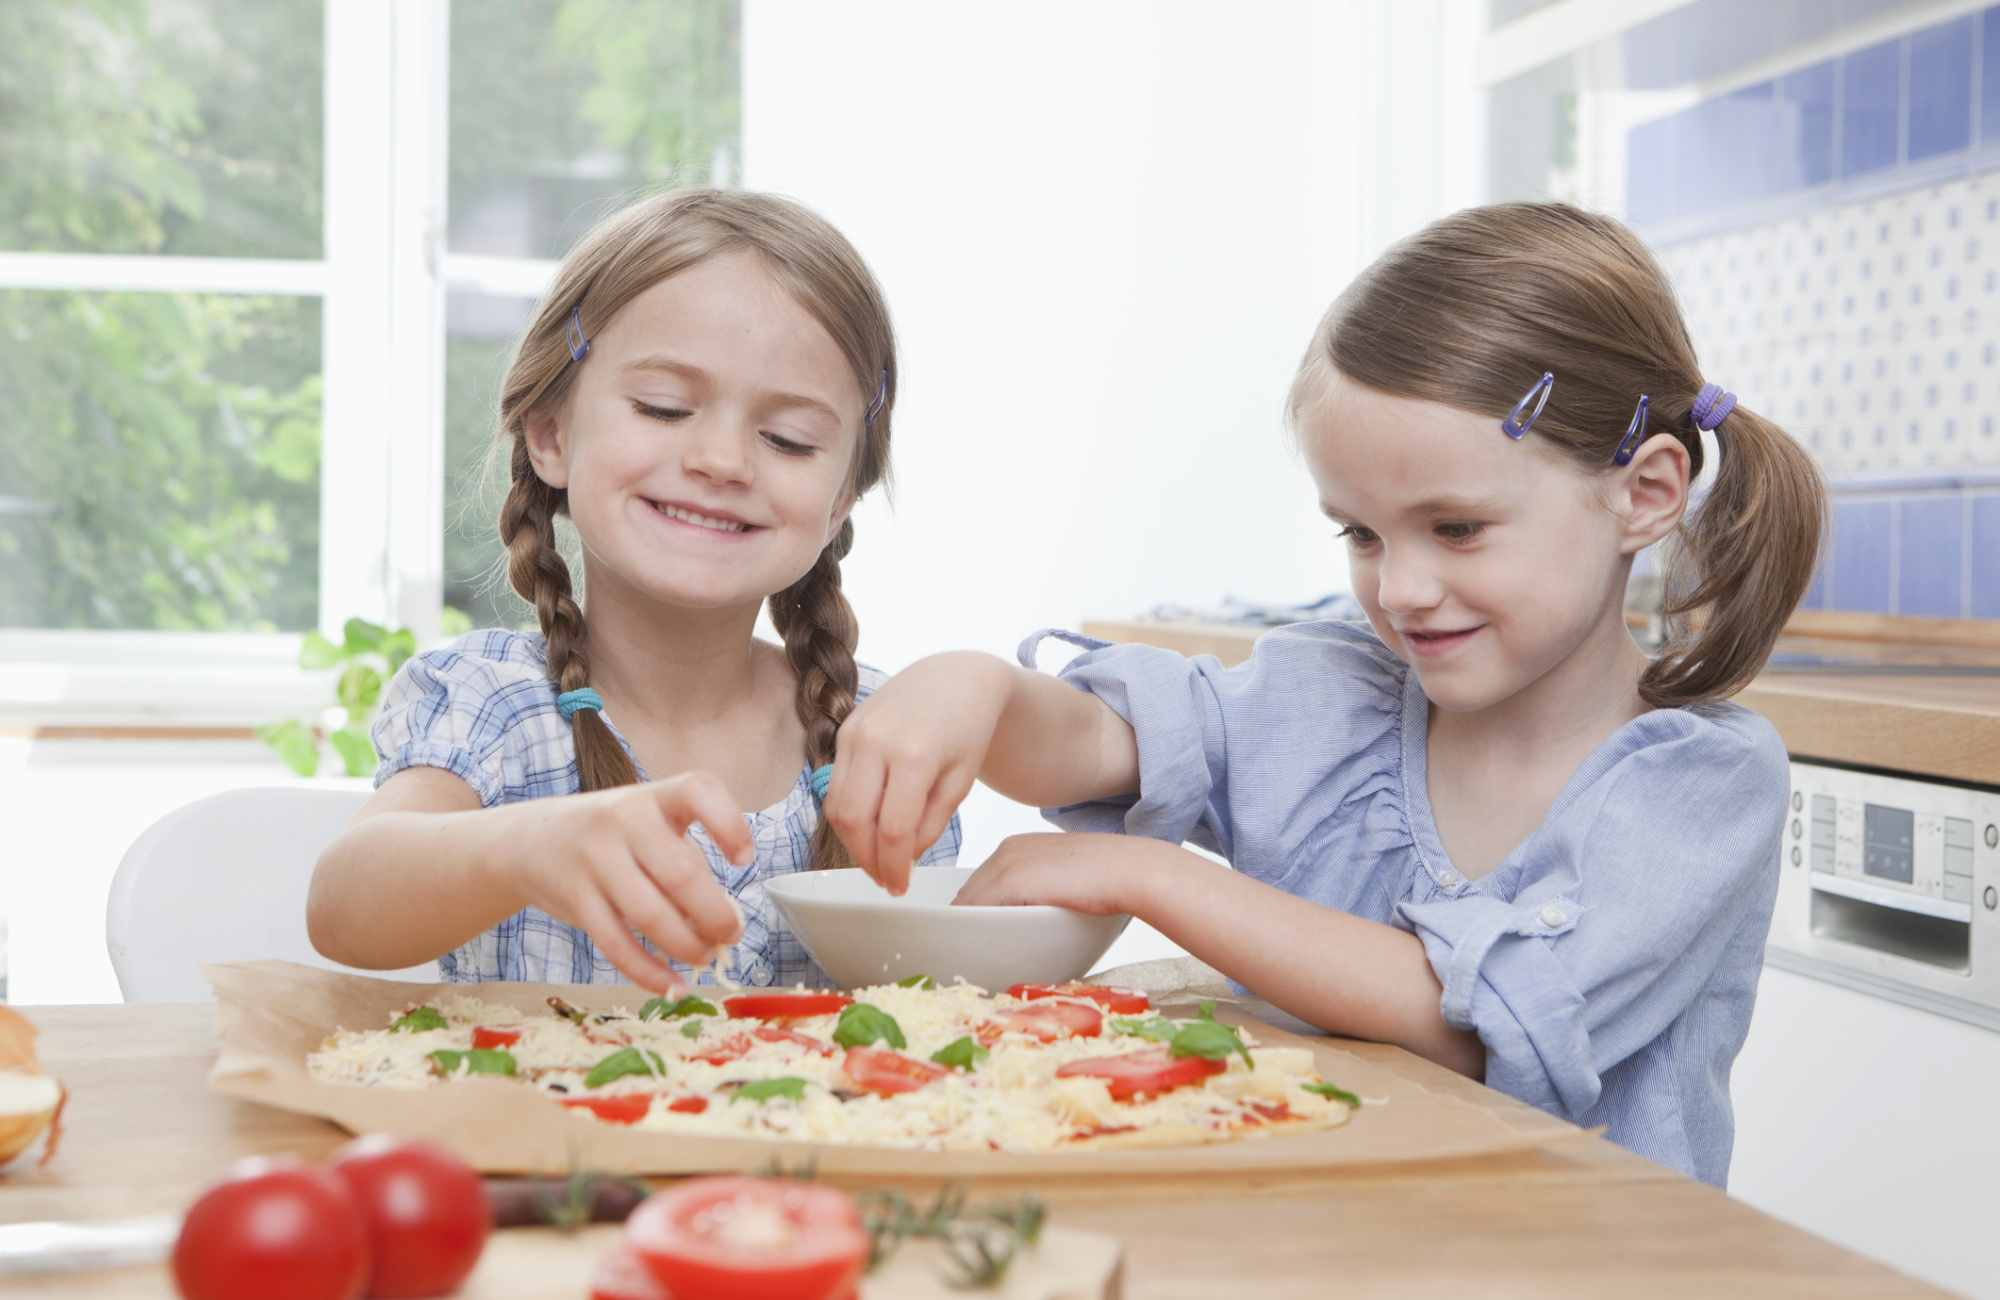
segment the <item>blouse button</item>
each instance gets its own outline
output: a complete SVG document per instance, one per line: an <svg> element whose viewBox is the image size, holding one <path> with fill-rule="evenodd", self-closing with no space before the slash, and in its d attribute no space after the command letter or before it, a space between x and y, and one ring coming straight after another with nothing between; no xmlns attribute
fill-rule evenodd
<svg viewBox="0 0 2000 1300"><path fill-rule="evenodd" d="M771 984L773 977L773 973L769 965L759 964L749 972L749 982L758 987L765 987Z"/></svg>
<svg viewBox="0 0 2000 1300"><path fill-rule="evenodd" d="M1539 919L1544 926L1550 928L1557 928L1564 924L1567 918L1562 909L1556 905L1550 904L1542 908L1539 914Z"/></svg>
<svg viewBox="0 0 2000 1300"><path fill-rule="evenodd" d="M1438 884L1445 889L1454 889L1463 883L1463 877L1454 871L1448 870L1439 875Z"/></svg>

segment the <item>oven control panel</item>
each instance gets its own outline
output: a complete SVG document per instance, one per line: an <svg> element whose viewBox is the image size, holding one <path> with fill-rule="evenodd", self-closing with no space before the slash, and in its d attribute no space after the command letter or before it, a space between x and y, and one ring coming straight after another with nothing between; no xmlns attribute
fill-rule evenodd
<svg viewBox="0 0 2000 1300"><path fill-rule="evenodd" d="M1766 956L1769 963L2000 1030L2000 791L1912 776L1866 771L1795 759L1780 863L1780 889Z"/></svg>

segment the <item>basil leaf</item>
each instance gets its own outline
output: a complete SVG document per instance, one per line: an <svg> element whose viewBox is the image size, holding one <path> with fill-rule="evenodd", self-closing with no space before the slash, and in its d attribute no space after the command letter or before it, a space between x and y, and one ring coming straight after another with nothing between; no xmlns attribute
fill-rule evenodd
<svg viewBox="0 0 2000 1300"><path fill-rule="evenodd" d="M681 1027L680 1032L682 1036L692 1040L698 1038L702 1031L703 1023L700 1019L691 1019Z"/></svg>
<svg viewBox="0 0 2000 1300"><path fill-rule="evenodd" d="M677 1018L694 1015L714 1016L721 1014L713 1004L692 995L688 995L672 1002L662 997L655 997L647 1001L640 1010L639 1017L644 1020Z"/></svg>
<svg viewBox="0 0 2000 1300"><path fill-rule="evenodd" d="M806 1080L796 1077L779 1077L747 1082L731 1098L732 1103L744 1100L752 1100L761 1104L775 1097L783 1097L795 1100L802 1100Z"/></svg>
<svg viewBox="0 0 2000 1300"><path fill-rule="evenodd" d="M973 1038L966 1036L957 1039L931 1055L930 1060L948 1067L970 1070L989 1055L989 1049L976 1043Z"/></svg>
<svg viewBox="0 0 2000 1300"><path fill-rule="evenodd" d="M1139 1037L1163 1043L1171 1043L1179 1031L1179 1027L1162 1015L1156 1014L1150 1018L1128 1017L1112 1017L1112 1029L1119 1034Z"/></svg>
<svg viewBox="0 0 2000 1300"><path fill-rule="evenodd" d="M429 1006L421 1006L409 1012L392 1023L391 1031L418 1032L450 1028L448 1022L437 1010Z"/></svg>
<svg viewBox="0 0 2000 1300"><path fill-rule="evenodd" d="M1198 1019L1206 1021L1215 1021L1214 1013L1217 1002L1213 999L1208 999L1201 1002L1198 1009Z"/></svg>
<svg viewBox="0 0 2000 1300"><path fill-rule="evenodd" d="M929 990L936 987L935 982L929 974L916 974L895 982L898 987L911 988L922 990Z"/></svg>
<svg viewBox="0 0 2000 1300"><path fill-rule="evenodd" d="M629 1046L617 1051L599 1061L587 1075L583 1085L588 1088L599 1088L612 1081L630 1075L665 1076L665 1064L658 1054Z"/></svg>
<svg viewBox="0 0 2000 1300"><path fill-rule="evenodd" d="M893 1048L902 1049L907 1046L905 1036L892 1016L871 1004L856 1002L843 1008L832 1037L835 1044L850 1048L861 1047L879 1041L887 1042Z"/></svg>
<svg viewBox="0 0 2000 1300"><path fill-rule="evenodd" d="M1357 1110L1364 1104L1358 1096L1331 1083L1321 1082L1301 1085L1304 1090L1341 1102Z"/></svg>
<svg viewBox="0 0 2000 1300"><path fill-rule="evenodd" d="M468 1074L487 1074L511 1076L516 1074L516 1061L509 1052L499 1049L472 1049L468 1051L440 1050L429 1054L440 1074L448 1076L457 1073L462 1064Z"/></svg>
<svg viewBox="0 0 2000 1300"><path fill-rule="evenodd" d="M1197 1056L1209 1059L1223 1059L1234 1053L1241 1054L1248 1065L1255 1066L1247 1049L1234 1029L1211 1019L1203 1018L1179 1029L1169 1044L1169 1054L1175 1057Z"/></svg>

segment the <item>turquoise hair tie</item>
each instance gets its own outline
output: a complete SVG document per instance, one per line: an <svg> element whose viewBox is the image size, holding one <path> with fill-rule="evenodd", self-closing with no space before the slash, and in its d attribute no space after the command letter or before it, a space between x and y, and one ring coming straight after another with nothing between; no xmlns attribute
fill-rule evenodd
<svg viewBox="0 0 2000 1300"><path fill-rule="evenodd" d="M558 694L557 705L561 716L567 721L579 710L586 709L602 712L604 703L598 693L593 689L586 687Z"/></svg>
<svg viewBox="0 0 2000 1300"><path fill-rule="evenodd" d="M821 766L813 770L810 777L810 784L816 799L823 801L833 772L833 768L831 764Z"/></svg>

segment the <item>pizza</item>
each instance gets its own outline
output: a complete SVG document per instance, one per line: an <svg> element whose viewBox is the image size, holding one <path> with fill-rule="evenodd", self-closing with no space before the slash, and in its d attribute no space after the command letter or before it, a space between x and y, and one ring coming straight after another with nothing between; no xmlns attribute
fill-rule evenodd
<svg viewBox="0 0 2000 1300"><path fill-rule="evenodd" d="M704 984L680 999L653 998L634 1009L586 1012L555 998L533 1013L463 994L410 1008L383 1027L334 1033L307 1061L312 1077L328 1083L403 1089L443 1088L477 1074L513 1079L588 1120L663 1132L918 1149L1036 1152L1081 1148L1178 1146L1330 1127L1346 1122L1361 1100L1317 1076L1309 1048L1260 1045L1249 1030L1216 1021L1210 1001L1192 1015L1163 1015L1141 991L1084 984L1018 985L995 997L966 982L940 987L920 975L907 981L844 992L801 988L726 993Z"/></svg>

